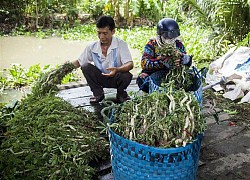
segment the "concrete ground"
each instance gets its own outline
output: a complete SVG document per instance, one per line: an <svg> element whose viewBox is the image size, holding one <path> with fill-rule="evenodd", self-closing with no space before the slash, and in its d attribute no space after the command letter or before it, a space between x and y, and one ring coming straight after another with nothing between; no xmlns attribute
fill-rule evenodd
<svg viewBox="0 0 250 180"><path fill-rule="evenodd" d="M202 144L199 161L200 159L197 175L197 180L227 180L250 179L250 129L249 131L250 114L240 121L234 115L230 115L217 108L216 111L219 117L216 121L214 117L214 113L212 113L206 117L207 126L207 130L205 131L205 135L202 141ZM75 107L82 107L91 111L100 112L102 105L92 106L89 103L89 98L92 94L88 86L84 82L81 87L62 90L57 95L68 101ZM113 180L110 164L106 164L104 168L108 170L107 174L101 177L102 180ZM204 103L203 110L206 112L211 110L211 105L208 99L204 98ZM106 98L110 98L114 97L115 91L114 89L105 89ZM139 91L134 79L128 89L128 91Z"/></svg>

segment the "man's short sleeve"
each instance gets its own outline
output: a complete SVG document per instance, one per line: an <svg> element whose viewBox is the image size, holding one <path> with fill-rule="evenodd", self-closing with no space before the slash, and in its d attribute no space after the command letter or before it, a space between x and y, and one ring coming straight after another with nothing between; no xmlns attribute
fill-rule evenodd
<svg viewBox="0 0 250 180"><path fill-rule="evenodd" d="M119 49L122 64L124 64L128 62L132 61L132 57L127 43L121 40L120 45L119 43L119 47L120 51Z"/></svg>
<svg viewBox="0 0 250 180"><path fill-rule="evenodd" d="M81 67L92 61L93 61L91 53L91 49L92 45L91 44L87 46L84 50L80 56L78 60Z"/></svg>

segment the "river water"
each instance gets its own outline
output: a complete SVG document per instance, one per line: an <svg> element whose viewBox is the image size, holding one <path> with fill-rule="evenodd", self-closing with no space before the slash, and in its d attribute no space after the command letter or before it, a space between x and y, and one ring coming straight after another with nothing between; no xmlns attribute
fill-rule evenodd
<svg viewBox="0 0 250 180"><path fill-rule="evenodd" d="M42 39L33 37L19 36L13 37L0 37L0 71L5 69L10 68L12 63L16 63L21 64L23 68L28 68L33 65L38 64L42 67L49 64L53 66L58 64L62 64L66 61L71 61L77 59L80 55L84 48L88 42L68 40L64 40L60 38L54 38ZM0 102L9 102L14 99L18 100L22 98L24 94L24 92L14 89L9 90L5 90L0 98ZM80 77L82 76L79 69L79 73Z"/></svg>
<svg viewBox="0 0 250 180"><path fill-rule="evenodd" d="M12 37L0 37L0 71L11 67L11 64L14 63L21 64L23 68L28 68L33 65L38 64L42 67L49 64L53 66L58 64L62 64L67 61L70 61L78 59L83 50L89 42L84 41L72 40L65 40L61 38L56 38L56 37L44 39L34 37L18 36ZM4 93L4 97L0 95L0 102L5 101L13 97L17 98L22 96L19 91L12 90ZM130 49L132 54L133 59L137 59L141 56L139 50ZM79 76L83 78L82 72L78 69Z"/></svg>
<svg viewBox="0 0 250 180"><path fill-rule="evenodd" d="M32 37L19 36L17 37L0 37L0 53L1 51L0 59L0 66L1 70L6 68L10 68L11 63L17 63L22 64L22 66L27 68L35 64L39 64L43 67L45 65L50 64L52 65L61 64L69 60L74 60L78 58L83 50L87 43L82 41L64 40L60 38L55 38L43 39Z"/></svg>

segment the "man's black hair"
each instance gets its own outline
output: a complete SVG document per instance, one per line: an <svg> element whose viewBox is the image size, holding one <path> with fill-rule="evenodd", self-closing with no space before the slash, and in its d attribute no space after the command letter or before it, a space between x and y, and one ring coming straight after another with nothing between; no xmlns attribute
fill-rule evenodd
<svg viewBox="0 0 250 180"><path fill-rule="evenodd" d="M102 28L109 27L110 31L114 30L115 28L115 24L114 20L111 16L107 16L106 15L102 16L97 20L96 25L97 28Z"/></svg>

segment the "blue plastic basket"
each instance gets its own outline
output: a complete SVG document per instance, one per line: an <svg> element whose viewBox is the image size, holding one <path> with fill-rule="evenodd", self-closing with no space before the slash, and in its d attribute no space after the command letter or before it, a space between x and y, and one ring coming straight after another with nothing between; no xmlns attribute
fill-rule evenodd
<svg viewBox="0 0 250 180"><path fill-rule="evenodd" d="M203 134L198 135L194 141L188 144L184 147L172 148L159 148L151 146L144 145L124 138L109 129L110 146L110 150L112 167L113 175L115 180L143 180L147 179L152 180L195 180L197 172L200 151ZM194 73L199 79L198 83L199 88L194 93L197 100L202 105L202 85L201 80L205 72L201 73L202 70L198 71L197 69L193 67ZM158 86L149 78L149 93L152 93L154 91L161 91L160 87ZM110 118L110 122L114 121L113 120L113 113Z"/></svg>
<svg viewBox="0 0 250 180"><path fill-rule="evenodd" d="M113 175L115 180L143 180L147 179L156 180L174 180L178 179L183 180L192 180L196 179L197 170L198 166L199 156L203 134L198 135L198 136L193 142L188 144L184 147L174 148L158 148L141 144L124 138L118 135L111 130L109 130L110 139L110 143L111 151L110 149Z"/></svg>

